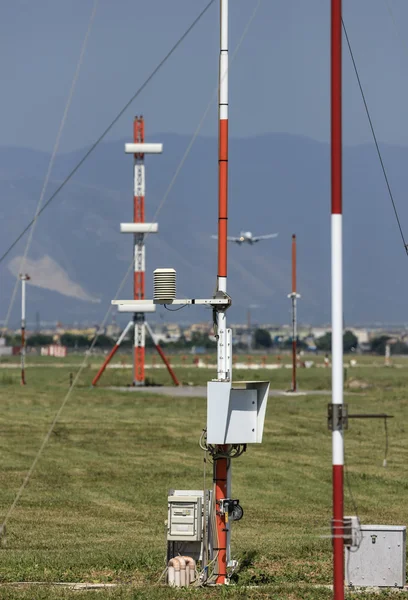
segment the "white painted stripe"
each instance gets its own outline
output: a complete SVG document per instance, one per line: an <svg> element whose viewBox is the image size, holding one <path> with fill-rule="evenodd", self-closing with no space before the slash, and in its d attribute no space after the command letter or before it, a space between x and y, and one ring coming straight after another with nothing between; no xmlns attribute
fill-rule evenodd
<svg viewBox="0 0 408 600"><path fill-rule="evenodd" d="M222 120L228 120L228 106L225 105L221 105L219 108L219 119Z"/></svg>
<svg viewBox="0 0 408 600"><path fill-rule="evenodd" d="M21 315L22 323L24 323L25 325L26 313L26 280L24 277L22 280L22 296Z"/></svg>
<svg viewBox="0 0 408 600"><path fill-rule="evenodd" d="M134 168L134 197L145 197L145 169L144 165L139 163L135 163Z"/></svg>
<svg viewBox="0 0 408 600"><path fill-rule="evenodd" d="M220 291L225 292L227 291L227 278L225 277L218 277L218 288L216 288Z"/></svg>
<svg viewBox="0 0 408 600"><path fill-rule="evenodd" d="M225 311L221 311L217 313L217 332L218 336L217 347L217 376L218 380L225 380L227 377L227 336L226 319L226 315Z"/></svg>
<svg viewBox="0 0 408 600"><path fill-rule="evenodd" d="M343 296L342 273L342 214L333 214L331 219L332 227L332 383L333 403L340 404L343 402Z"/></svg>
<svg viewBox="0 0 408 600"><path fill-rule="evenodd" d="M332 434L332 465L344 465L344 442L343 433L340 431L334 431Z"/></svg>
<svg viewBox="0 0 408 600"><path fill-rule="evenodd" d="M342 249L342 214L333 214L331 218L331 225L332 229L331 236L332 276L332 400L333 404L343 404L343 292ZM332 438L333 465L344 465L344 444L343 433L340 431L333 431Z"/></svg>
<svg viewBox="0 0 408 600"><path fill-rule="evenodd" d="M134 340L134 346L137 347L145 347L145 328L144 324L135 323Z"/></svg>
<svg viewBox="0 0 408 600"><path fill-rule="evenodd" d="M145 272L145 247L144 245L136 244L134 248L134 272Z"/></svg>
<svg viewBox="0 0 408 600"><path fill-rule="evenodd" d="M222 50L228 50L228 0L221 0L220 5L221 12L222 18L220 33L220 42Z"/></svg>
<svg viewBox="0 0 408 600"><path fill-rule="evenodd" d="M228 52L221 52L220 57L220 67L219 65L220 73L220 84L219 103L222 105L228 104Z"/></svg>

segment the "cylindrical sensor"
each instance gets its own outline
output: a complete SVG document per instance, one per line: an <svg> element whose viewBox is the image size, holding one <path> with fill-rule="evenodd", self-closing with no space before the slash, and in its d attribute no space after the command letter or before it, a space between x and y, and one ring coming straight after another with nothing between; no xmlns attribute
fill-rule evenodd
<svg viewBox="0 0 408 600"><path fill-rule="evenodd" d="M170 302L176 298L176 273L175 269L169 268L158 268L153 272L154 296L154 301L161 303Z"/></svg>

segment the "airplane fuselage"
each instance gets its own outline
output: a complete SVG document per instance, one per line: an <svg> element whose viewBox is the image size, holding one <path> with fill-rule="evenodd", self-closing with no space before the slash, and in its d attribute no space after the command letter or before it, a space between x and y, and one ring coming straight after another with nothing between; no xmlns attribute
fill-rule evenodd
<svg viewBox="0 0 408 600"><path fill-rule="evenodd" d="M253 242L253 237L252 232L246 231L242 231L241 230L240 235L237 241L238 244L247 243L251 245L255 242Z"/></svg>

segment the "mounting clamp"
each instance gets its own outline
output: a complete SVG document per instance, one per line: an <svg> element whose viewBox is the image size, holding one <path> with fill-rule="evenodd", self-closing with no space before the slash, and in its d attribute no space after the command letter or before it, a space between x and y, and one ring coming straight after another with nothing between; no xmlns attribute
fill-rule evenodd
<svg viewBox="0 0 408 600"><path fill-rule="evenodd" d="M348 404L332 404L328 404L328 429L331 431L340 431L348 429Z"/></svg>

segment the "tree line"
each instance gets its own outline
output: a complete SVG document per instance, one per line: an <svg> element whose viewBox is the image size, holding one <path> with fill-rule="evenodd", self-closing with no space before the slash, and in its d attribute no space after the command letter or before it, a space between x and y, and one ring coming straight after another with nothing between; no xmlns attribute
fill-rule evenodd
<svg viewBox="0 0 408 600"><path fill-rule="evenodd" d="M160 345L176 350L189 349L196 347L209 351L216 349L216 342L208 337L206 333L194 332L188 342L183 335L176 341L160 341ZM257 328L253 334L252 349L265 350L271 349L288 350L292 347L292 342L291 338L281 341L274 341L267 329ZM72 349L85 350L91 345L92 341L88 336L65 333L60 336L60 344ZM38 347L45 346L55 343L52 335L36 333L29 336L27 340L27 347ZM390 336L383 335L375 338L370 342L369 352L381 355L385 355L385 347L391 340ZM358 350L358 340L351 330L346 330L343 336L343 349L346 354ZM317 350L326 353L331 352L332 335L328 332L315 341ZM97 348L109 349L116 343L116 340L104 334L100 334L94 345ZM408 345L401 341L392 341L392 354L408 354ZM7 345L19 346L21 342L19 334L12 336L6 336ZM297 339L297 346L299 350L306 350L308 346L305 341ZM123 348L132 348L133 340L129 339L122 342ZM147 335L146 340L146 348L154 348L152 340ZM238 349L246 350L249 344L238 344Z"/></svg>

